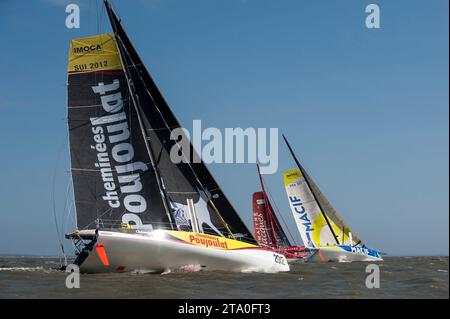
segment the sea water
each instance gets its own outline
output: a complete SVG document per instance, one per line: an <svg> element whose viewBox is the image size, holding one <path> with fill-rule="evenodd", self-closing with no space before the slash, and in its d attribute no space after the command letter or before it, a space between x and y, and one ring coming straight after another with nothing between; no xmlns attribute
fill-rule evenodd
<svg viewBox="0 0 450 319"><path fill-rule="evenodd" d="M384 262L377 263L380 270L380 287L369 289L366 285L366 277L371 274L366 272L366 262L341 263L310 263L296 262L291 265L291 272L273 274L217 272L208 272L192 266L180 271L172 271L161 274L153 274L142 271L116 274L80 274L80 288L67 289L65 284L67 273L57 270L61 261L57 258L0 257L0 298L449 298L448 257L386 257Z"/></svg>

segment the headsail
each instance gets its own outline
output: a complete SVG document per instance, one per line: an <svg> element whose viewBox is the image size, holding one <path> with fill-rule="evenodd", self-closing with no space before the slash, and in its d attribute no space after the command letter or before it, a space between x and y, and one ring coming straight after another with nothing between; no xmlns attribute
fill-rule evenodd
<svg viewBox="0 0 450 319"><path fill-rule="evenodd" d="M263 192L255 192L252 197L253 215L255 238L260 245L273 248L290 247L291 245L274 212L270 203Z"/></svg>
<svg viewBox="0 0 450 319"><path fill-rule="evenodd" d="M140 228L165 227L170 223L164 211L162 200L157 186L155 174L150 164L150 160L139 124L135 107L131 101L123 68L114 37L108 34L72 40L69 54L68 77L68 118L71 160L71 167L77 216L78 229L113 228L119 227L123 224Z"/></svg>
<svg viewBox="0 0 450 319"><path fill-rule="evenodd" d="M254 230L255 238L259 245L266 247L277 247L277 241L275 237L275 233L273 228L271 225L269 214L266 205L263 192L254 192L252 198L253 218Z"/></svg>
<svg viewBox="0 0 450 319"><path fill-rule="evenodd" d="M336 226L332 229L336 229L335 232L341 244L346 244L350 245L362 243L362 241L359 237L345 222L325 196L303 167L302 168L304 177L315 197L320 206L323 211ZM351 234L353 243L350 242L349 232Z"/></svg>
<svg viewBox="0 0 450 319"><path fill-rule="evenodd" d="M255 235L261 237L262 242L271 241L271 245L265 245L273 248L292 247L273 209L266 192L266 189L263 178L261 174L259 165L257 163L257 169L262 191L253 194L253 212ZM257 242L261 244L261 242L257 237ZM265 231L265 236L261 233Z"/></svg>
<svg viewBox="0 0 450 319"><path fill-rule="evenodd" d="M317 186L300 163L296 157L285 136L283 137L299 169L288 170L284 174L284 181L293 214L305 245L309 247L314 247L341 244L353 245L356 241L358 245L361 241L351 230ZM351 231L353 242L348 235ZM304 201L308 203L303 205Z"/></svg>
<svg viewBox="0 0 450 319"><path fill-rule="evenodd" d="M298 169L293 169L284 172L284 182L291 209L297 226L305 246L311 248L315 248L320 246L335 245L336 241L333 234L327 224L322 212L302 174Z"/></svg>
<svg viewBox="0 0 450 319"><path fill-rule="evenodd" d="M181 127L144 65L125 32L120 22L108 2L104 1L115 34L122 61L126 66L125 70L132 86L137 102L140 106L146 135L154 156L157 160L157 169L161 173L164 190L170 204L173 216L184 216L180 221L185 220L187 214L179 214L188 210L187 200L193 199L199 226L202 231L225 236L240 234L253 242L253 237L216 182L203 162L196 163L192 160L196 157L192 144L189 141L187 149L179 149L180 144L172 134L172 130ZM176 164L172 160L170 154L175 151L186 160Z"/></svg>

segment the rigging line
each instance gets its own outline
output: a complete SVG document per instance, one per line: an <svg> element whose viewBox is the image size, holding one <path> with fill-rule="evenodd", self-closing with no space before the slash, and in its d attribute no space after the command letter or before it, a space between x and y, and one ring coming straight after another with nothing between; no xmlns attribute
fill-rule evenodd
<svg viewBox="0 0 450 319"><path fill-rule="evenodd" d="M71 182L70 178L69 178L66 189L65 201L64 203L63 212L65 212L67 208L68 199L68 195L70 188L70 182ZM67 213L66 217L61 220L61 229L64 234L65 232L65 225L68 218L68 214ZM67 212L70 213L70 211Z"/></svg>
<svg viewBox="0 0 450 319"><path fill-rule="evenodd" d="M66 111L66 125L67 127L65 140L68 153L69 163L69 172L70 180L72 180L72 171L70 170L72 166L72 152L70 146L70 125L69 112L69 108L67 108ZM72 190L72 196L74 208L74 223L76 230L78 227L78 221L76 212L75 201L75 192L73 187ZM66 105L69 106L69 96L68 92L69 88L69 79L70 75L68 72L66 79Z"/></svg>
<svg viewBox="0 0 450 319"><path fill-rule="evenodd" d="M105 10L104 6L102 4L101 8L101 12L100 19L101 23L100 27L102 30L103 24L103 17Z"/></svg>
<svg viewBox="0 0 450 319"><path fill-rule="evenodd" d="M174 142L178 147L185 160L185 162L189 167L194 175L195 178L211 205L221 221L232 237L235 238L233 233L229 229L229 227L212 201L212 197L207 193L206 189L199 179L197 175L191 165L189 159L187 159L179 143L175 140ZM153 98L139 72L137 72L142 83L147 93L153 102L158 112L166 127L170 130L170 127L161 112L156 102ZM134 62L130 54L119 36L117 34L116 38L121 42L123 48L127 54L135 69L138 70L136 67ZM192 150L195 152L195 149Z"/></svg>
<svg viewBox="0 0 450 319"><path fill-rule="evenodd" d="M63 232L66 229L69 222L69 218L72 214L73 201L69 199L70 195L69 194L71 190L72 180L71 175L69 175L69 179L66 194L66 200L64 210L67 209L67 214L65 218L65 222L62 228ZM75 225L76 227L76 223L75 221Z"/></svg>
<svg viewBox="0 0 450 319"><path fill-rule="evenodd" d="M271 193L269 188L267 188L267 191L270 197L270 198L274 204L275 207L278 213L278 216L280 216L286 229L287 229L290 236L293 242L293 244L296 244L296 241L293 236L284 218L281 213L280 209L279 209L275 200Z"/></svg>
<svg viewBox="0 0 450 319"><path fill-rule="evenodd" d="M57 215L56 210L55 188L57 171L58 168L63 146L65 145L64 142L67 138L67 132L62 142L60 145L59 149L55 163L52 182L52 198L53 216L57 234L58 240L65 262L67 262L67 258L65 252L64 245L62 241L62 237L61 232L59 228Z"/></svg>
<svg viewBox="0 0 450 319"><path fill-rule="evenodd" d="M97 20L96 18L97 26L97 34L100 34L99 16L98 1L99 0L96 0L96 12Z"/></svg>

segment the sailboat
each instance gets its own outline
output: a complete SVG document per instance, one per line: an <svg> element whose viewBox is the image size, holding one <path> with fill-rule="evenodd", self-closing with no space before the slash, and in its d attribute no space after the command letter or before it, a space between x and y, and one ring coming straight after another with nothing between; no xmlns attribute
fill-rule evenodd
<svg viewBox="0 0 450 319"><path fill-rule="evenodd" d="M105 0L104 3L114 34L103 34L72 40L69 54L68 75L68 121L72 179L77 221L77 229L65 236L73 242L77 255L75 263L85 273L143 270L151 272L162 272L191 266L201 270L276 272L290 270L285 257L273 250L259 246L203 162L195 163L185 154L195 155L192 145L188 151L180 146L172 133L173 129L181 126L160 92L132 44L111 5ZM173 150L184 159L176 164L171 158Z"/></svg>
<svg viewBox="0 0 450 319"><path fill-rule="evenodd" d="M273 209L266 192L266 188L260 171L259 165L257 165L257 169L260 181L262 191L255 192L252 196L253 219L255 238L259 245L273 249L284 255L289 260L302 259L308 257L308 252L306 251L304 246L296 246L291 243L281 225Z"/></svg>
<svg viewBox="0 0 450 319"><path fill-rule="evenodd" d="M381 253L377 250L366 247L360 238L354 233L337 212L299 162L285 136L283 134L283 138L292 156L296 162L297 168L291 169L284 172L284 183L290 207L303 242L305 246L312 254L308 257L308 261L317 261L321 262L334 261L342 262L363 261L382 261Z"/></svg>

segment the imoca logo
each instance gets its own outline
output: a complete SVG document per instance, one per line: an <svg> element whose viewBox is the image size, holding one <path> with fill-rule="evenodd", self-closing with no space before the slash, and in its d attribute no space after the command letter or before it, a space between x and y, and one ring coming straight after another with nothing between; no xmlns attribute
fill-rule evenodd
<svg viewBox="0 0 450 319"><path fill-rule="evenodd" d="M87 45L76 47L73 48L73 53L76 55L84 54L96 51L98 51L102 50L102 45L100 44L95 44L91 45Z"/></svg>

